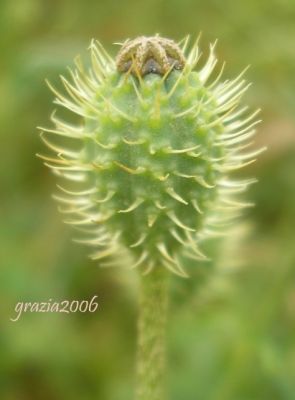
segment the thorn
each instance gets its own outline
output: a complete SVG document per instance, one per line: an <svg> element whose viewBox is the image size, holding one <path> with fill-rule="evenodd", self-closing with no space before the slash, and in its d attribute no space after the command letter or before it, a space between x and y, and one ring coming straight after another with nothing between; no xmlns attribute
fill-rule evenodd
<svg viewBox="0 0 295 400"><path fill-rule="evenodd" d="M194 150L201 147L199 146L201 145L197 145L188 148L180 149L173 149L170 147L164 149L164 152L168 154L177 154L186 153Z"/></svg>
<svg viewBox="0 0 295 400"><path fill-rule="evenodd" d="M198 157L202 156L202 152L196 153L192 151L188 151L190 152L187 152L187 156L195 158L200 158Z"/></svg>
<svg viewBox="0 0 295 400"><path fill-rule="evenodd" d="M56 95L56 100L55 98L54 103L62 106L77 114L86 118L94 119L95 118L91 116L86 114L83 109L72 102L60 93L52 86L48 80L46 80L46 83L51 91Z"/></svg>
<svg viewBox="0 0 295 400"><path fill-rule="evenodd" d="M256 205L253 203L248 203L238 202L233 200L227 199L221 199L222 203L223 203L230 206L238 208L246 208L253 207Z"/></svg>
<svg viewBox="0 0 295 400"><path fill-rule="evenodd" d="M217 87L215 93L219 95L223 93L229 89L237 83L244 75L249 68L251 66L247 65L238 76L232 80L228 81L228 83L220 88Z"/></svg>
<svg viewBox="0 0 295 400"><path fill-rule="evenodd" d="M141 234L140 238L135 242L128 247L133 248L140 246L143 243L147 236L147 234Z"/></svg>
<svg viewBox="0 0 295 400"><path fill-rule="evenodd" d="M188 243L182 239L180 235L179 236L178 232L173 228L169 230L171 234L181 245L186 246L188 245Z"/></svg>
<svg viewBox="0 0 295 400"><path fill-rule="evenodd" d="M182 78L183 80L183 72L179 74L179 76L174 84L172 88L169 92L166 97L168 99L170 99L175 91L181 80Z"/></svg>
<svg viewBox="0 0 295 400"><path fill-rule="evenodd" d="M220 111L225 111L237 102L241 97L248 89L252 84L253 83L250 83L247 85L232 97L233 98L228 99L229 95L228 97L227 94L224 95L220 98L218 98L218 103L221 105L217 108L217 112Z"/></svg>
<svg viewBox="0 0 295 400"><path fill-rule="evenodd" d="M187 250L184 253L185 256L191 259L198 261L202 261L202 262L206 261L210 261L210 259L208 258L203 258L195 254L193 254Z"/></svg>
<svg viewBox="0 0 295 400"><path fill-rule="evenodd" d="M177 264L173 257L169 254L167 249L164 243L159 243L161 244L157 244L156 246L161 254L169 261L173 263L173 264Z"/></svg>
<svg viewBox="0 0 295 400"><path fill-rule="evenodd" d="M202 103L201 101L200 101L189 108L181 112L174 115L173 118L174 119L181 118L188 114L189 114L195 110L196 107L197 109L197 114L194 114L193 117L194 117L199 114L200 107Z"/></svg>
<svg viewBox="0 0 295 400"><path fill-rule="evenodd" d="M66 132L58 130L41 127L38 127L36 128L42 131L41 134L44 134L44 132L49 133L55 134L61 136L68 137L74 139L82 139L83 137L83 135L81 134L75 134L72 132Z"/></svg>
<svg viewBox="0 0 295 400"><path fill-rule="evenodd" d="M224 61L219 72L217 76L213 82L208 86L207 87L208 90L214 90L214 86L219 82L224 71L226 63Z"/></svg>
<svg viewBox="0 0 295 400"><path fill-rule="evenodd" d="M204 260L208 260L208 257L203 253L201 251L197 245L195 240L192 237L190 233L191 232L185 232L186 236L189 241L191 249L196 256L200 258L198 259Z"/></svg>
<svg viewBox="0 0 295 400"><path fill-rule="evenodd" d="M91 162L91 165L96 169L101 171L110 169L110 163L100 164L99 164L96 162Z"/></svg>
<svg viewBox="0 0 295 400"><path fill-rule="evenodd" d="M218 182L218 185L227 188L238 188L242 186L248 186L252 184L257 183L258 181L258 180L254 178L252 179L245 180L239 181L234 181L222 180Z"/></svg>
<svg viewBox="0 0 295 400"><path fill-rule="evenodd" d="M52 162L63 165L70 165L72 164L68 161L54 158L39 154L39 153L34 154L39 158L46 161Z"/></svg>
<svg viewBox="0 0 295 400"><path fill-rule="evenodd" d="M188 277L187 273L183 270L179 264L178 262L177 265L171 264L172 263L165 260L162 260L163 265L171 272L175 274L184 278L188 278Z"/></svg>
<svg viewBox="0 0 295 400"><path fill-rule="evenodd" d="M57 184L56 186L62 191L67 194L74 196L81 196L90 195L98 192L98 190L97 188L93 188L86 190L78 192L76 192L70 191Z"/></svg>
<svg viewBox="0 0 295 400"><path fill-rule="evenodd" d="M257 130L253 129L252 130L246 133L234 138L225 140L223 142L219 142L222 143L226 146L236 145L237 144L243 142L248 139L249 139L255 135L256 131Z"/></svg>
<svg viewBox="0 0 295 400"><path fill-rule="evenodd" d="M199 54L199 48L198 46L200 38L201 38L202 32L200 32L187 58L187 64L189 65L189 69L192 70L193 70L200 58L201 54Z"/></svg>
<svg viewBox="0 0 295 400"><path fill-rule="evenodd" d="M165 190L168 195L179 202L183 204L188 205L188 202L183 199L180 195L176 193L172 187L170 187Z"/></svg>
<svg viewBox="0 0 295 400"><path fill-rule="evenodd" d="M58 153L65 155L73 159L77 159L79 154L80 153L64 149L57 146L48 141L45 137L44 132L41 132L40 135L41 140L45 143L47 147L48 147L55 152Z"/></svg>
<svg viewBox="0 0 295 400"><path fill-rule="evenodd" d="M114 196L115 192L116 191L109 191L105 197L101 199L95 199L95 202L100 203L104 203L111 199Z"/></svg>
<svg viewBox="0 0 295 400"><path fill-rule="evenodd" d="M195 232L195 229L189 227L182 223L175 214L174 211L171 211L167 213L167 216L178 226L183 229L187 231Z"/></svg>
<svg viewBox="0 0 295 400"><path fill-rule="evenodd" d="M144 139L140 139L133 141L127 139L123 137L122 139L124 143L128 144L129 145L140 145L145 143L147 141Z"/></svg>
<svg viewBox="0 0 295 400"><path fill-rule="evenodd" d="M140 174L144 172L145 172L145 168L141 167L137 167L136 169L133 169L122 164L116 161L113 161L113 163L126 172L130 173L131 174Z"/></svg>
<svg viewBox="0 0 295 400"><path fill-rule="evenodd" d="M95 112L97 111L96 109L89 100L88 96L86 95L84 90L80 91L70 83L68 81L63 75L59 75L60 78L62 83L70 97L79 105L81 105L79 104L85 105L90 108Z"/></svg>
<svg viewBox="0 0 295 400"><path fill-rule="evenodd" d="M83 166L77 165L78 166L71 165L73 166L55 166L50 164L46 162L43 164L50 168L54 170L69 171L91 171L94 169L90 166L86 166L88 165Z"/></svg>
<svg viewBox="0 0 295 400"><path fill-rule="evenodd" d="M96 43L106 58L113 67L115 67L115 62L114 60L105 49L101 43L97 40L95 40Z"/></svg>
<svg viewBox="0 0 295 400"><path fill-rule="evenodd" d="M139 91L135 82L133 78L131 78L131 80L134 90L136 94L137 98L141 104L141 105L145 106L147 103L143 98ZM131 75L131 68L130 70L129 69Z"/></svg>
<svg viewBox="0 0 295 400"><path fill-rule="evenodd" d="M242 145L233 147L232 149L228 149L227 159L231 156L236 154L240 152L240 151L253 146L256 143L253 141L249 142L248 142Z"/></svg>
<svg viewBox="0 0 295 400"><path fill-rule="evenodd" d="M74 73L68 66L68 71L70 74L71 78L79 92L83 94L85 98L89 100L90 99L93 97L94 93L93 89L93 85L88 84L84 84L86 83L81 78L78 71L76 69Z"/></svg>
<svg viewBox="0 0 295 400"><path fill-rule="evenodd" d="M231 123L227 126L227 129L229 132L233 132L237 129L247 124L248 123L258 115L261 111L261 109L258 109L254 112L248 117L242 120L235 121ZM228 118L225 118L224 121L225 123L228 122Z"/></svg>
<svg viewBox="0 0 295 400"><path fill-rule="evenodd" d="M94 139L94 141L96 144L104 149L112 149L117 147L117 144L113 143L108 144L104 144L99 141L96 139Z"/></svg>
<svg viewBox="0 0 295 400"><path fill-rule="evenodd" d="M86 217L88 218L80 219L75 219L67 220L63 220L64 223L70 225L87 225L92 223L93 222L91 217Z"/></svg>
<svg viewBox="0 0 295 400"><path fill-rule="evenodd" d="M164 181L165 181L169 178L170 174L168 172L167 174L163 176L154 174L154 176L157 180Z"/></svg>
<svg viewBox="0 0 295 400"><path fill-rule="evenodd" d="M93 207L93 204L89 204L79 208L67 208L63 209L62 207L58 207L58 211L63 214L79 214Z"/></svg>
<svg viewBox="0 0 295 400"><path fill-rule="evenodd" d="M257 161L257 159L252 159L252 160L242 163L238 164L226 165L218 167L217 165L213 168L217 171L222 172L227 172L237 170L245 167Z"/></svg>
<svg viewBox="0 0 295 400"><path fill-rule="evenodd" d="M136 118L132 117L121 110L110 101L107 99L101 94L99 94L99 98L100 96L104 101L107 104L112 108L120 115L125 119L133 123L136 122Z"/></svg>
<svg viewBox="0 0 295 400"><path fill-rule="evenodd" d="M231 159L235 161L241 161L246 160L250 158L251 159L259 155L267 150L267 148L266 146L250 153L246 154L240 154L236 156L232 156Z"/></svg>
<svg viewBox="0 0 295 400"><path fill-rule="evenodd" d="M60 119L56 117L56 110L54 110L51 115L51 117L50 117L53 123L63 132L68 133L66 132L71 132L79 138L90 137L88 133L87 135L85 132L85 126L83 125L77 127L76 125L72 125L68 123L67 123Z"/></svg>
<svg viewBox="0 0 295 400"><path fill-rule="evenodd" d="M213 121L207 124L202 125L200 128L202 128L206 129L211 128L219 124L222 124L224 122L224 118L229 115L236 109L237 105L235 105L224 114L218 118L217 118Z"/></svg>
<svg viewBox="0 0 295 400"><path fill-rule="evenodd" d="M144 250L141 255L135 263L131 265L130 269L133 269L137 267L144 261L145 261L149 254L148 253L146 250Z"/></svg>
<svg viewBox="0 0 295 400"><path fill-rule="evenodd" d="M109 237L107 240L97 239L97 238L95 239L72 239L72 241L76 243L85 245L93 247L100 246L108 246L110 245L110 241Z"/></svg>
<svg viewBox="0 0 295 400"><path fill-rule="evenodd" d="M159 209L162 210L167 208L167 207L162 205L157 199L156 201L154 201L155 206Z"/></svg>
<svg viewBox="0 0 295 400"><path fill-rule="evenodd" d="M104 81L105 75L103 68L103 67L101 64L101 62L98 57L93 48L93 47L90 46L90 53L93 71L95 75L95 77L99 84L100 84Z"/></svg>
<svg viewBox="0 0 295 400"><path fill-rule="evenodd" d="M52 171L56 176L75 182L80 182L78 183L85 182L86 180L86 178L85 173L76 173L78 172L72 173L66 173L56 170L52 170Z"/></svg>
<svg viewBox="0 0 295 400"><path fill-rule="evenodd" d="M178 171L174 171L173 174L179 177L182 177L187 179L191 179L195 178L195 175L190 175L182 173Z"/></svg>
<svg viewBox="0 0 295 400"><path fill-rule="evenodd" d="M90 258L93 260L99 260L103 258L105 258L112 255L116 253L115 248L116 247L110 247L106 249L107 250L97 252L92 255L90 255Z"/></svg>
<svg viewBox="0 0 295 400"><path fill-rule="evenodd" d="M141 205L144 201L144 200L139 198L137 199L126 209L120 210L116 212L120 213L128 213L134 210Z"/></svg>
<svg viewBox="0 0 295 400"><path fill-rule="evenodd" d="M103 216L97 217L101 214L99 214L92 216L92 218L91 222L100 224L101 223L102 223L110 219L114 214L114 212L112 211L108 212L110 213L105 213Z"/></svg>
<svg viewBox="0 0 295 400"><path fill-rule="evenodd" d="M199 176L194 176L194 180L202 186L208 189L214 188L217 185L214 185L207 183L203 177Z"/></svg>
<svg viewBox="0 0 295 400"><path fill-rule="evenodd" d="M201 239L212 237L211 238L221 237L225 237L228 236L228 232L225 231L219 232L215 230L211 229L204 229L202 233L199 235ZM207 260L210 261L210 259Z"/></svg>
<svg viewBox="0 0 295 400"><path fill-rule="evenodd" d="M201 70L199 73L199 78L203 85L205 85L206 82L210 76L215 67L217 63L217 59L214 54L214 48L217 42L214 42L216 43L212 46L210 46L210 54L208 59L205 65Z"/></svg>
<svg viewBox="0 0 295 400"><path fill-rule="evenodd" d="M234 86L229 90L229 87L232 86L231 82L227 85L225 86L224 90L221 91L221 93L218 93L217 102L219 104L224 104L229 98L240 90L244 90L242 89L246 82L245 80L242 80ZM226 91L225 89L226 87Z"/></svg>
<svg viewBox="0 0 295 400"><path fill-rule="evenodd" d="M182 51L184 54L185 52L190 39L190 35L188 33L188 35L183 38L183 39L178 42L178 44L180 47L183 42Z"/></svg>
<svg viewBox="0 0 295 400"><path fill-rule="evenodd" d="M144 82L142 78L141 73L138 68L137 62L135 60L135 56L133 55L131 55L132 60L129 71L128 72L133 70L133 72L135 72L136 77L138 80L140 84L140 86L144 86Z"/></svg>
<svg viewBox="0 0 295 400"><path fill-rule="evenodd" d="M153 264L155 263L151 262L148 264L148 266L142 274L144 276L148 275L153 269L155 265Z"/></svg>
<svg viewBox="0 0 295 400"><path fill-rule="evenodd" d="M150 214L149 216L148 214L148 227L151 228L152 228L158 217L158 214L153 214L155 215Z"/></svg>
<svg viewBox="0 0 295 400"><path fill-rule="evenodd" d="M243 114L243 113L250 107L247 106L243 107L238 110L234 113L233 113L227 117L225 118L224 122L227 123L233 120L235 120Z"/></svg>
<svg viewBox="0 0 295 400"><path fill-rule="evenodd" d="M166 71L161 80L159 86L160 88L163 85L166 80L166 79L172 71L174 68L174 64L173 62L167 71Z"/></svg>
<svg viewBox="0 0 295 400"><path fill-rule="evenodd" d="M219 139L221 140L225 140L234 138L239 136L249 131L249 129L253 128L253 127L262 122L262 120L258 120L254 122L246 127L235 133L233 133L221 135Z"/></svg>
<svg viewBox="0 0 295 400"><path fill-rule="evenodd" d="M196 199L193 199L191 202L196 211L200 214L203 214L203 212L200 208Z"/></svg>

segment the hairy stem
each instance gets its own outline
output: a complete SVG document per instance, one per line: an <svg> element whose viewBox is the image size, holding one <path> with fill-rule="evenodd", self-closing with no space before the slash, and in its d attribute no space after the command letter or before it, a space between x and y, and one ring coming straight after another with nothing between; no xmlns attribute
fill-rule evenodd
<svg viewBox="0 0 295 400"><path fill-rule="evenodd" d="M136 400L163 400L166 398L165 389L165 376L166 364L165 357L166 327L168 296L167 278L168 274L164 268L157 268L146 276L141 276L140 300L139 309L138 332L137 367L137 385Z"/></svg>

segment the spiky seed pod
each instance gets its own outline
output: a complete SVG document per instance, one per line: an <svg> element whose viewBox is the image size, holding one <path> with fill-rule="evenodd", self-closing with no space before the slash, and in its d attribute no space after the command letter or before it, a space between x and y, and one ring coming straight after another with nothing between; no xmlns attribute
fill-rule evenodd
<svg viewBox="0 0 295 400"><path fill-rule="evenodd" d="M245 117L246 107L240 108L240 99L248 87L242 73L234 79L221 81L222 69L215 79L208 83L217 62L214 52L215 44L211 45L208 59L200 70L195 71L199 58L198 41L185 57L188 38L181 47L171 40L156 37L142 37L124 42L115 62L107 53L99 42L91 41L90 50L92 64L90 69L86 71L78 59L75 71L70 71L71 82L61 77L68 96L64 96L51 87L56 96L55 103L69 110L80 117L81 123L77 126L67 123L53 115L52 120L55 125L53 129L42 129L42 138L55 155L42 157L47 165L58 176L74 183L75 189L59 185L60 193L54 197L62 203L61 211L67 215L65 222L87 233L86 237L80 241L95 248L92 258L104 261L103 265L117 265L127 254L133 258L133 267L145 266L145 273L163 265L180 276L186 276L180 261L180 254L198 260L206 258L198 244L209 236L223 234L230 219L236 216L240 209L251 205L237 200L236 196L256 180L252 179L237 181L228 179L230 172L252 163L262 150L246 152L255 131L257 111ZM77 141L76 149L60 146L48 139L49 135L63 137L71 143Z"/></svg>

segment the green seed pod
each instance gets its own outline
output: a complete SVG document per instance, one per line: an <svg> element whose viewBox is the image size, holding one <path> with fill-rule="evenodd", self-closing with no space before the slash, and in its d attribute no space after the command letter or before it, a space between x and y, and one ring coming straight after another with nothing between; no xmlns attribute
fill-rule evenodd
<svg viewBox="0 0 295 400"><path fill-rule="evenodd" d="M198 245L209 236L223 234L229 221L239 213L240 209L250 204L238 202L236 195L246 189L255 179L239 181L230 180L228 176L230 172L252 163L260 151L244 152L255 132L257 111L245 117L246 107L239 108L240 98L248 87L240 74L236 79L220 82L223 69L213 81L208 82L217 62L214 52L215 44L211 46L208 60L199 71L194 71L199 59L198 42L185 57L188 38L181 47L171 40L157 36L152 37L141 37L123 43L116 60L111 59L99 42L92 42L90 48L92 65L87 72L78 60L75 71L70 71L71 81L61 78L69 97L65 97L52 88L56 96L55 103L64 107L80 117L81 121L76 125L71 125L53 115L54 129L42 129L42 138L56 156L41 156L56 175L71 182L71 186L59 185L60 194L54 197L62 203L61 211L68 215L65 222L87 233L80 241L94 247L93 259L99 259L105 265L125 263L132 258L134 267L145 266L145 272L164 266L178 275L187 276L180 261L184 256L198 260L206 259ZM48 140L49 135L62 136L70 143L67 147Z"/></svg>

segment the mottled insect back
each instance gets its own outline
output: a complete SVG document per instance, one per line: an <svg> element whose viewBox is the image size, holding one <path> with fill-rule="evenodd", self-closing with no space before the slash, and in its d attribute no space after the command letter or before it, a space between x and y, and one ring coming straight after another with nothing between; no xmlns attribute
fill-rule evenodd
<svg viewBox="0 0 295 400"><path fill-rule="evenodd" d="M127 40L123 45L116 58L116 63L118 71L122 72L126 72L130 71L134 74L143 76L149 73L156 73L162 75L166 74L172 69L183 69L185 62L185 58L181 49L175 42L169 39L158 37L160 36L146 37L139 37L133 40Z"/></svg>
<svg viewBox="0 0 295 400"><path fill-rule="evenodd" d="M188 37L181 46L171 40L155 36L126 41L122 46L115 61L108 54L99 42L93 41L90 47L92 66L87 72L78 60L69 80L61 77L68 96L59 93L51 87L56 96L55 103L66 108L81 118L81 124L74 126L60 119L55 114L51 117L55 127L51 129L42 129L41 137L54 155L40 156L60 179L59 192L55 197L61 204L60 211L65 214L65 222L80 230L85 236L79 240L95 249L91 256L105 266L122 265L140 267L146 274L154 268L165 267L178 275L188 276L181 263L184 256L196 260L205 260L206 256L199 247L204 239L224 234L229 223L240 214L240 210L251 205L238 200L238 196L256 179L230 180L230 173L254 162L258 154L265 149L249 151L258 121L256 117L259 110L247 115L247 107L240 107L240 99L248 87L242 73L234 79L222 81L223 66L219 73L214 72L217 62L214 52L215 45L211 45L208 59L201 69L196 69L200 55L197 41L188 52ZM63 136L69 143L69 147L59 146L53 138Z"/></svg>

